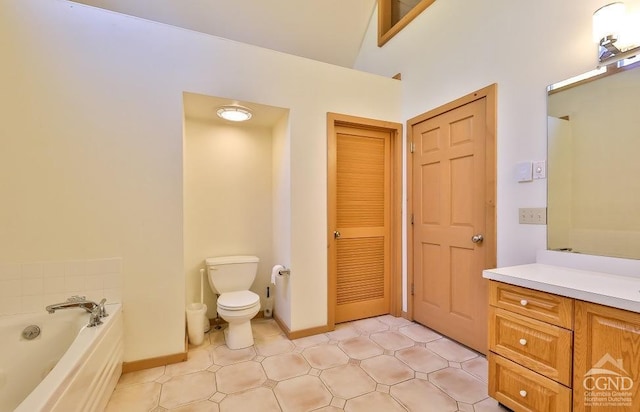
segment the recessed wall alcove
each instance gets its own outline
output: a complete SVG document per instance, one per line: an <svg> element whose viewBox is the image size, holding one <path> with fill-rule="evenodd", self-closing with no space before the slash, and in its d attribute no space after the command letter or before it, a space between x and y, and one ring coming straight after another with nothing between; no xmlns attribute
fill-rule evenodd
<svg viewBox="0 0 640 412"><path fill-rule="evenodd" d="M224 98L184 93L183 175L184 179L184 264L186 304L200 301L200 269L205 269L203 288L204 302L208 307L208 318L216 318L216 299L208 283L204 261L207 257L234 255L254 255L260 258L257 276L251 290L260 295L263 306L270 281L271 268L275 263L288 264L290 251L289 230L290 179L288 109ZM215 114L218 107L233 104L244 106L252 111L253 117L245 122L232 122L220 118ZM277 303L280 318L288 324L290 308L286 284L282 284Z"/></svg>

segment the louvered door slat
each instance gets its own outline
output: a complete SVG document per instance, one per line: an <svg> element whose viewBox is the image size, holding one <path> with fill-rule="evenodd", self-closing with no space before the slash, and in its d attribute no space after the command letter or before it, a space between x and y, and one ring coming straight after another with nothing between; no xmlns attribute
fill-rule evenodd
<svg viewBox="0 0 640 412"><path fill-rule="evenodd" d="M338 239L336 249L337 256L336 289L336 322L340 322L388 313L389 309L388 237L389 213L389 134L384 132L350 130L344 133L338 132L337 136L336 179L336 225L342 236Z"/></svg>
<svg viewBox="0 0 640 412"><path fill-rule="evenodd" d="M338 305L372 299L384 298L384 237L377 238L345 239L338 243L338 259L341 263L338 268L337 279L337 301Z"/></svg>

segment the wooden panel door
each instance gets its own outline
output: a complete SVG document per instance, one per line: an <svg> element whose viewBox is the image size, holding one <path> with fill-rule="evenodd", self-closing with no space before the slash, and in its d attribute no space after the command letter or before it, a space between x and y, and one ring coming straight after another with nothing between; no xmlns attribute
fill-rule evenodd
<svg viewBox="0 0 640 412"><path fill-rule="evenodd" d="M336 254L336 296L335 323L390 313L390 253L389 236L390 214L390 133L386 131L372 130L343 126L336 126L336 214L335 230Z"/></svg>
<svg viewBox="0 0 640 412"><path fill-rule="evenodd" d="M487 350L488 281L482 278L482 270L493 263L487 261L486 249L495 242L490 216L494 202L489 170L496 167L485 162L493 162L493 147L487 148L487 98L483 97L452 108L412 125L411 132L414 147L412 163L413 259L413 316L415 320L484 354Z"/></svg>
<svg viewBox="0 0 640 412"><path fill-rule="evenodd" d="M586 412L640 411L640 313L636 313L576 300L575 306L574 353L574 412Z"/></svg>

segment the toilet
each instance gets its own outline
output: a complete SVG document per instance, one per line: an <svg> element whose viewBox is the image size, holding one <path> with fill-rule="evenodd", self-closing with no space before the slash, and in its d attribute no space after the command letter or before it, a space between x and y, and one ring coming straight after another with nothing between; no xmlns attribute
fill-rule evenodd
<svg viewBox="0 0 640 412"><path fill-rule="evenodd" d="M260 310L260 297L255 293L249 290L256 277L259 258L255 256L225 256L207 258L206 262L209 284L214 293L218 293L217 308L218 315L228 323L228 328L224 332L226 345L231 349L240 349L252 346L254 342L250 321Z"/></svg>

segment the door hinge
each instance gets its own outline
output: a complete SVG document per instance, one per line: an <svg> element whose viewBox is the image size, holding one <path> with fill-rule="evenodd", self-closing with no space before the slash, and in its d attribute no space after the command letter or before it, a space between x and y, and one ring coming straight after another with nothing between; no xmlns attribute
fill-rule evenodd
<svg viewBox="0 0 640 412"><path fill-rule="evenodd" d="M413 224L413 213L411 213L411 224Z"/></svg>
<svg viewBox="0 0 640 412"><path fill-rule="evenodd" d="M415 292L414 284L412 282L411 287L411 295L413 296Z"/></svg>
<svg viewBox="0 0 640 412"><path fill-rule="evenodd" d="M410 144L410 152L413 153L415 152L415 144L416 143L412 142Z"/></svg>

